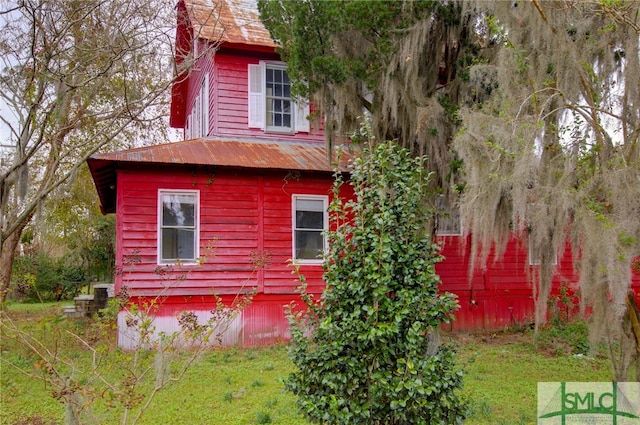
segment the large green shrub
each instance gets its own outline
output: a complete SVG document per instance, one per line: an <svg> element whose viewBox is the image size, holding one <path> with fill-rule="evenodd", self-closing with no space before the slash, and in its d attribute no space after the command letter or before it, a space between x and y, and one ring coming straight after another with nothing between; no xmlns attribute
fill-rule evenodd
<svg viewBox="0 0 640 425"><path fill-rule="evenodd" d="M40 252L30 255L18 256L15 261L13 275L15 297L28 301L58 301L71 298L77 294L82 286L86 284L87 280L84 268L74 263L69 257L53 258L44 253Z"/></svg>
<svg viewBox="0 0 640 425"><path fill-rule="evenodd" d="M440 258L438 246L431 241L427 223L428 213L425 200L427 174L423 165L424 158L413 159L408 152L390 141L367 151L355 162L351 180L356 200L343 204L336 195L332 204L332 229L329 233L329 251L325 259L325 277L327 288L320 300L314 300L301 286L306 309L296 312L293 307L289 313L292 336L290 355L298 370L290 375L286 383L288 389L298 396L298 405L312 422L333 424L459 424L466 415L466 405L459 395L463 373L454 365L455 351L453 346L439 343L438 326L451 319L458 302L452 294L438 294L439 278L433 269ZM339 177L333 190L337 194L342 182Z"/></svg>

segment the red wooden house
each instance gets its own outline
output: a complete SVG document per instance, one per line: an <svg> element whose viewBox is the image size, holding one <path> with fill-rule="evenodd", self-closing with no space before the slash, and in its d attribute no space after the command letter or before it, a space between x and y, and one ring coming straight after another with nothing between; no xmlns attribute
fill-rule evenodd
<svg viewBox="0 0 640 425"><path fill-rule="evenodd" d="M116 291L126 286L135 300L159 296L156 324L159 330L177 329L177 314L188 309L204 319L215 303L213 293L227 300L244 291L255 290L254 300L235 322L226 342L248 345L265 344L288 338L284 306L297 298L297 281L289 261L298 263L311 291L321 293L323 286L321 261L317 258L326 245L322 232L328 225L327 206L330 201L333 167L327 159L322 131L308 125L308 104L292 99L285 65L281 62L269 34L259 20L254 0L227 0L213 3L194 0L179 0L176 42L179 61L185 72L173 86L170 125L184 130L184 141L169 144L96 155L87 160L100 198L103 213L116 213L116 265L124 271L116 276ZM440 222L439 230L445 259L437 268L443 282L442 289L458 294L461 307L452 328L463 330L499 328L533 320L532 278L536 267L522 241L512 239L503 259L469 275L469 251L455 213L450 220ZM576 281L570 252L560 253L555 282ZM131 344L121 317L119 343L125 347ZM172 277L162 271L179 269L184 276ZM341 196L350 196L347 188Z"/></svg>

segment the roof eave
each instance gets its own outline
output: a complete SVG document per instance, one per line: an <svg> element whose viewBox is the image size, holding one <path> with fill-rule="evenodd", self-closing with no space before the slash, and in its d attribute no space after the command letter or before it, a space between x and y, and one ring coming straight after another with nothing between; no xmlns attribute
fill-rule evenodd
<svg viewBox="0 0 640 425"><path fill-rule="evenodd" d="M86 160L99 197L101 213L105 215L116 212L117 175L116 170L116 161L100 159L91 157Z"/></svg>

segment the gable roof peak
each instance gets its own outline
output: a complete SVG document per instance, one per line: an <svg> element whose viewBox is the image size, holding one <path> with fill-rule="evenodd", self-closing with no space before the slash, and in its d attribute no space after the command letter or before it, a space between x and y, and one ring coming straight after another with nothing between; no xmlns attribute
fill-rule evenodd
<svg viewBox="0 0 640 425"><path fill-rule="evenodd" d="M276 48L276 44L271 38L269 32L261 21L257 5L257 0L183 0L192 26L197 37L217 42L268 47Z"/></svg>

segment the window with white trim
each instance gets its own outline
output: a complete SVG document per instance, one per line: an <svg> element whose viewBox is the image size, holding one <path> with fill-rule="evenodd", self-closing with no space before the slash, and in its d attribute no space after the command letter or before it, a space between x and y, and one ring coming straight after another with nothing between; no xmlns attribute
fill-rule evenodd
<svg viewBox="0 0 640 425"><path fill-rule="evenodd" d="M298 132L309 132L310 128L308 119L309 111L309 102L302 100L294 100L291 95L291 84L285 64L280 62L268 62L262 61L258 64L248 64L248 70L249 80L248 85L249 91L248 95L249 103L248 124L249 128L259 128L267 132L293 133Z"/></svg>
<svg viewBox="0 0 640 425"><path fill-rule="evenodd" d="M293 207L292 215L293 221L293 257L296 262L322 262L324 253L327 246L326 231L328 228L328 196L302 195L293 195L292 205Z"/></svg>
<svg viewBox="0 0 640 425"><path fill-rule="evenodd" d="M185 139L204 137L208 136L209 130L209 74L207 73L203 77L198 93L194 99L190 113L187 119L187 125L185 131Z"/></svg>
<svg viewBox="0 0 640 425"><path fill-rule="evenodd" d="M536 249L534 242L532 237L530 235L528 243L528 249L529 265L537 266L541 265L541 254L540 249ZM554 249L553 256L552 265L558 265L558 260L557 253Z"/></svg>
<svg viewBox="0 0 640 425"><path fill-rule="evenodd" d="M438 236L462 236L462 230L459 206L454 203L450 202L448 198L444 195L439 195L436 201L436 231Z"/></svg>
<svg viewBox="0 0 640 425"><path fill-rule="evenodd" d="M541 265L541 261L544 248L540 245L543 245L538 235L535 235L535 231L532 227L528 226L528 249L529 265L535 265L533 266ZM543 202L534 202L536 201L527 203L527 223L532 223L531 217L549 215L548 205ZM557 253L554 248L552 264L557 266L558 262Z"/></svg>
<svg viewBox="0 0 640 425"><path fill-rule="evenodd" d="M186 263L195 263L198 257L199 223L199 191L185 191L159 190L158 225L158 263L163 264L171 264L179 262Z"/></svg>

